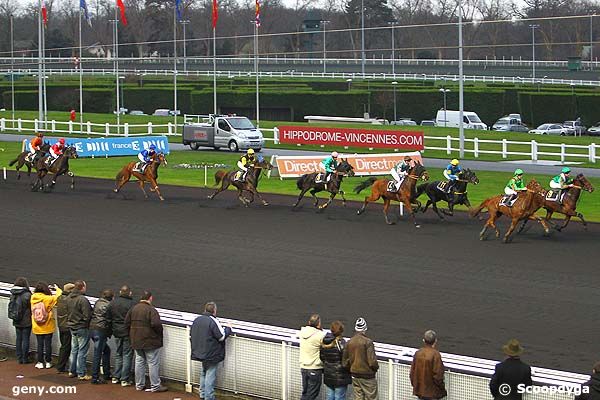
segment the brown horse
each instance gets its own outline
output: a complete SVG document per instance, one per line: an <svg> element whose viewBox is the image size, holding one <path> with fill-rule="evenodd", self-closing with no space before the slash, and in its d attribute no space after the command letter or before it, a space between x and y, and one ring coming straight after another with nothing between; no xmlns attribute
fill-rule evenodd
<svg viewBox="0 0 600 400"><path fill-rule="evenodd" d="M71 177L71 189L74 189L74 173L69 170L69 159L78 157L78 154L74 146L67 146L64 150L63 154L61 155L48 166L47 161L51 156L47 156L37 159L35 167L37 171L37 180L32 185L31 190L35 191L43 189L52 189L56 183L58 177L65 174ZM44 186L43 181L44 177L49 174L53 175L51 183L49 183Z"/></svg>
<svg viewBox="0 0 600 400"><path fill-rule="evenodd" d="M248 168L245 181L236 180L235 177L238 171L230 171L218 170L215 174L215 185L222 185L211 195L207 198L212 199L218 194L225 190L232 184L238 189L238 198L246 208L254 201L254 197L257 196L261 201L264 206L269 206L268 202L262 198L261 194L257 190L261 175L264 170L268 171L273 169L273 165L268 161L260 157ZM243 192L249 192L252 196L250 200L243 196Z"/></svg>
<svg viewBox="0 0 600 400"><path fill-rule="evenodd" d="M409 169L408 174L401 184L399 191L395 192L388 191L389 179L384 179L370 178L354 188L355 193L359 193L367 187L372 186L371 195L365 198L363 205L357 212L358 215L362 214L365 210L368 203L376 201L383 197L384 201L384 207L383 211L386 223L391 226L394 222L389 220L388 215L388 211L391 201L396 201L401 202L408 211L415 226L419 229L420 225L416 221L415 214L410 203L414 203L418 205L417 210L421 206L416 199L416 184L419 179L426 181L430 178L424 166L417 162Z"/></svg>
<svg viewBox="0 0 600 400"><path fill-rule="evenodd" d="M138 179L138 184L146 199L149 198L144 186L147 181L151 186L151 191L156 192L160 200L163 201L164 197L162 196L157 183L158 173L158 169L161 164L168 165L167 161L163 153L155 153L151 158L150 164L145 169L143 173L134 170L137 163L139 162L131 162L124 166L120 172L116 175L116 188L112 191L117 194L125 184L130 181L132 176Z"/></svg>
<svg viewBox="0 0 600 400"><path fill-rule="evenodd" d="M19 154L20 155L9 163L9 166L16 164L15 170L17 171L17 180L21 178L20 170L23 166L27 166L27 174L29 178L32 168L34 168L39 158L44 156L50 149L50 144L46 141L40 148L40 150L34 156L33 160L29 160L29 151L24 151Z"/></svg>
<svg viewBox="0 0 600 400"><path fill-rule="evenodd" d="M520 192L514 204L510 207L500 204L503 195L498 195L484 200L477 208L470 211L472 217L477 216L482 210L487 209L489 213L489 217L480 233L480 240L485 240L487 228L491 227L495 229L496 237L500 237L500 233L496 225L496 221L500 216L505 215L511 219L511 224L503 239L503 243L508 243L511 239L510 237L520 220L534 220L539 222L543 226L546 236L549 232L549 227L545 220L535 214L544 204L544 197L546 192L542 186L533 178L526 186L527 190Z"/></svg>

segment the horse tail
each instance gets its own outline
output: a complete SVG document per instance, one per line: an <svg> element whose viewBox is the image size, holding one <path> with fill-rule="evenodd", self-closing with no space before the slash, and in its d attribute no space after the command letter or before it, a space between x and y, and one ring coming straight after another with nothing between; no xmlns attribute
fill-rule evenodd
<svg viewBox="0 0 600 400"><path fill-rule="evenodd" d="M18 162L20 157L18 157L16 158L9 163L9 166L13 166L14 164Z"/></svg>
<svg viewBox="0 0 600 400"><path fill-rule="evenodd" d="M364 181L358 185L354 188L354 192L358 194L359 193L363 190L373 185L377 179L378 178L372 177Z"/></svg>
<svg viewBox="0 0 600 400"><path fill-rule="evenodd" d="M471 209L469 210L469 214L471 217L475 217L478 216L481 211L487 208L487 204L488 200L486 199L476 208Z"/></svg>
<svg viewBox="0 0 600 400"><path fill-rule="evenodd" d="M119 182L126 174L127 166L124 166L121 171L116 175L116 181Z"/></svg>
<svg viewBox="0 0 600 400"><path fill-rule="evenodd" d="M217 186L222 182L225 177L227 173L226 171L222 170L218 170L215 174L215 181L214 186Z"/></svg>
<svg viewBox="0 0 600 400"><path fill-rule="evenodd" d="M298 190L302 190L304 187L304 186L306 179L307 175L306 174L299 177L296 182L296 187L297 185Z"/></svg>

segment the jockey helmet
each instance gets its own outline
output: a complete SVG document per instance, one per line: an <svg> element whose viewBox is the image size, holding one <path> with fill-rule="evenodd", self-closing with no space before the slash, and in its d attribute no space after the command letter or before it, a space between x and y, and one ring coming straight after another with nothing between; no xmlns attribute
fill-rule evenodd
<svg viewBox="0 0 600 400"><path fill-rule="evenodd" d="M64 145L65 143L65 139L64 138L60 138L59 141L60 144Z"/></svg>
<svg viewBox="0 0 600 400"><path fill-rule="evenodd" d="M567 174L571 172L571 169L568 167L563 167L561 171L562 173Z"/></svg>
<svg viewBox="0 0 600 400"><path fill-rule="evenodd" d="M523 175L524 173L525 172L521 169L516 169L514 173L515 176L519 175Z"/></svg>
<svg viewBox="0 0 600 400"><path fill-rule="evenodd" d="M337 151L333 151L331 154L331 157L336 158L338 158L339 155Z"/></svg>
<svg viewBox="0 0 600 400"><path fill-rule="evenodd" d="M36 133L36 137L42 137L45 135L41 132L37 132L39 133Z"/></svg>
<svg viewBox="0 0 600 400"><path fill-rule="evenodd" d="M404 162L405 161L407 162L412 160L413 159L409 156L405 156L404 158Z"/></svg>
<svg viewBox="0 0 600 400"><path fill-rule="evenodd" d="M247 150L247 154L250 155L254 155L255 153L254 149L250 148Z"/></svg>
<svg viewBox="0 0 600 400"><path fill-rule="evenodd" d="M460 163L458 159L452 159L450 163L450 164L455 166L458 165L460 164L458 163Z"/></svg>
<svg viewBox="0 0 600 400"><path fill-rule="evenodd" d="M153 144L149 146L149 150L154 151L156 150L156 146Z"/></svg>

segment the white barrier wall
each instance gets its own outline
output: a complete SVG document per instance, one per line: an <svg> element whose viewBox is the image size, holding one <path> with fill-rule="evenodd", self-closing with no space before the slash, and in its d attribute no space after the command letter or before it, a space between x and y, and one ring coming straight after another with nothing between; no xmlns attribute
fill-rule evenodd
<svg viewBox="0 0 600 400"><path fill-rule="evenodd" d="M289 340L259 339L245 336L244 332L261 329L266 326L238 321L239 329L234 322L233 328L238 334L229 338L227 342L227 356L218 375L218 388L224 390L262 398L287 400L301 398L301 377L299 365L299 348L290 335ZM175 314L182 318L181 326L165 323L164 328L164 345L161 356L161 376L171 380L198 385L202 363L190 361L189 334L189 321L193 320L194 315L166 310L160 310L163 321L173 319ZM409 377L410 365L405 362L411 358L399 353L397 359L387 358L381 354L390 354L392 349L401 350L406 348L381 344L376 344L380 367L377 375L380 400L397 400L416 399L413 395ZM446 386L448 393L447 400L492 400L488 387L489 377L459 372L460 368L454 369L451 365L462 359L465 363L464 368L468 365L477 363L481 366L470 368L491 371L482 365L493 365L492 361L443 354L444 362L449 369L446 375ZM565 384L575 387L581 382L587 380L587 376L556 371L534 369L534 382L555 385ZM0 296L0 344L14 348L15 334L11 321L7 318L8 298L5 291ZM525 395L524 400L572 400L575 396L562 393L556 394L542 393L533 395ZM272 327L272 337L284 336L291 331L283 328ZM54 334L54 352L58 351L58 335ZM35 350L35 340L32 335L32 350ZM87 356L91 360L93 346ZM321 398L325 398L323 389ZM553 381L547 377L555 377Z"/></svg>

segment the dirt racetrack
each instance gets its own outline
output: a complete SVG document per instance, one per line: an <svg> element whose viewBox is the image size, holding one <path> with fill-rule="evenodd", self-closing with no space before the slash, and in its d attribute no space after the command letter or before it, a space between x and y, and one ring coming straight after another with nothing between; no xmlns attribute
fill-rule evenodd
<svg viewBox="0 0 600 400"><path fill-rule="evenodd" d="M357 217L355 203L344 209L338 202L323 214L316 214L307 199L301 211L290 211L291 198L267 195L272 205L241 208L231 192L209 202L203 189L160 186L167 201L145 200L134 183L124 188L127 200L111 195L112 181L79 179L73 193L63 179L53 193L30 193L26 179L18 184L10 174L7 182L0 181L1 226L0 235L0 281L11 282L19 275L27 276L32 284L41 279L59 284L81 278L87 280L90 294L96 295L107 286L116 290L125 282L137 289L152 288L157 306L198 312L205 300L217 301L221 316L289 327L301 327L311 312L320 312L326 324L337 318L346 322L346 333L351 335L355 318L362 315L368 320L370 336L378 341L419 347L422 332L431 327L438 332L442 351L500 360L502 343L513 337L520 339L526 348L524 359L534 365L586 373L600 357L600 246L600 226L592 223L586 233L579 223L572 223L565 232L542 238L540 226L534 226L508 246L493 238L482 243L477 239L481 223L462 214L441 223L432 213L419 217L423 227L417 231L405 218L393 227L385 225L378 205Z"/></svg>

